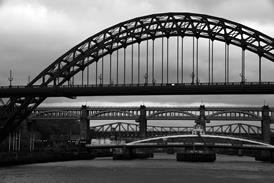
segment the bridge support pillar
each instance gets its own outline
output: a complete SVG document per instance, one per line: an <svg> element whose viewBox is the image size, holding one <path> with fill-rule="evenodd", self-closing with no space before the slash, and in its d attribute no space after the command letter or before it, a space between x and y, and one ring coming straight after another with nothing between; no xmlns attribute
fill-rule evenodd
<svg viewBox="0 0 274 183"><path fill-rule="evenodd" d="M142 105L140 107L140 115L137 121L138 123L139 121L139 135L141 138L145 138L147 134L147 125L146 110L146 106Z"/></svg>
<svg viewBox="0 0 274 183"><path fill-rule="evenodd" d="M271 141L271 136L270 125L271 121L269 113L270 112L269 107L270 106L263 106L262 109L262 119L261 123L262 131L262 137L264 142L266 143L270 143Z"/></svg>
<svg viewBox="0 0 274 183"><path fill-rule="evenodd" d="M199 108L200 114L199 118L196 122L197 124L201 126L201 127L204 131L205 133L206 129L206 125L205 110L205 106L204 105L200 105L200 110Z"/></svg>
<svg viewBox="0 0 274 183"><path fill-rule="evenodd" d="M35 141L35 133L33 131L33 126L35 122L36 121L29 119L27 119L23 121L21 126L22 128L22 138L21 136L23 144L21 146L22 150L25 151L30 151L30 152L34 150L35 146L34 147Z"/></svg>
<svg viewBox="0 0 274 183"><path fill-rule="evenodd" d="M21 126L20 128L16 128L16 129L9 133L8 142L8 151L20 151L21 149L21 142L22 138L21 140L22 131Z"/></svg>
<svg viewBox="0 0 274 183"><path fill-rule="evenodd" d="M85 144L90 143L91 139L90 132L90 122L88 118L89 113L87 108L86 106L82 106L81 110L80 125L80 142L81 144Z"/></svg>

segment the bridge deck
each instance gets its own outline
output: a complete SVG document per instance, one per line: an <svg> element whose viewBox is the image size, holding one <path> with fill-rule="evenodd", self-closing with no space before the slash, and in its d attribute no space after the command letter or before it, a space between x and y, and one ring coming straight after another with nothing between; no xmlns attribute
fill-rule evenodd
<svg viewBox="0 0 274 183"><path fill-rule="evenodd" d="M243 83L239 82L230 82L228 83L194 83L196 84L188 83L171 83L161 84L157 83L151 84L135 84L101 85L78 85L66 86L68 85L60 86L48 86L44 87L34 86L30 87L24 86L2 87L0 89L0 97L4 98L14 96L28 96L51 97L58 97L89 96L98 96L121 95L187 95L215 94L274 94L274 82L247 82Z"/></svg>

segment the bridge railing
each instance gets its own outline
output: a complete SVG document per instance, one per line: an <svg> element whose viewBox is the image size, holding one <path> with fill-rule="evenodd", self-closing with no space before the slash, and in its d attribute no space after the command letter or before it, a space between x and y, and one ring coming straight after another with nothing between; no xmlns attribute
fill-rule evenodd
<svg viewBox="0 0 274 183"><path fill-rule="evenodd" d="M173 82L175 83L149 83L129 84L96 84L98 85L94 84L85 85L87 84L81 85L82 84L72 85L68 85L56 86L52 85L44 86L44 88L63 87L63 88L72 87L97 87L131 87L150 86L159 86L157 87L164 86L189 86L243 86L248 85L246 86L259 85L274 85L274 82L216 82L210 83L212 82L186 83L177 83ZM41 88L41 86L39 85L26 86L24 85L13 85L11 86L0 86L0 89L17 88Z"/></svg>

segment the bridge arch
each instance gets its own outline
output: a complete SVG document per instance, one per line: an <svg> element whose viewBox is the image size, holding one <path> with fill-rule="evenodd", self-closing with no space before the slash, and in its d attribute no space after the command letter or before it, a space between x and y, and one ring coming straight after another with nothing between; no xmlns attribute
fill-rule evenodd
<svg viewBox="0 0 274 183"><path fill-rule="evenodd" d="M240 115L246 115L250 117L254 118L254 120L260 120L260 117L257 115L249 112L243 111L239 111L229 110L227 111L223 111L215 112L211 114L206 116L206 117L210 118L211 117L215 117L219 115L228 114L235 114L235 117L240 117Z"/></svg>
<svg viewBox="0 0 274 183"><path fill-rule="evenodd" d="M238 23L225 19L207 15L190 13L160 13L136 18L117 24L102 31L88 38L72 48L52 63L28 84L27 87L34 87L43 88L50 85L57 86L61 86L70 81L72 77L81 71L85 70L90 64L99 62L99 59L119 49L125 48L130 45L144 41L164 37L168 38L174 36L203 38L207 38L213 41L216 40L237 46L244 50L248 50L256 54L261 58L263 57L270 61L274 62L274 40L273 38L258 31ZM7 133L18 126L22 120L29 116L36 107L46 99L46 97L36 96L37 97L29 96L30 97L21 96L19 97L12 97L3 111L1 115L5 117L3 132L0 136L0 141L8 135Z"/></svg>
<svg viewBox="0 0 274 183"><path fill-rule="evenodd" d="M89 117L99 117L106 114L110 114L113 113L118 114L119 117L135 117L136 115L132 112L125 111L121 110L122 111L111 110L113 111L102 111L95 113Z"/></svg>
<svg viewBox="0 0 274 183"><path fill-rule="evenodd" d="M240 47L244 50L248 50L273 62L274 62L274 41L271 37L251 28L235 22L221 18L207 15L190 13L163 13L161 14L155 14L136 18L117 24L102 31L88 38L71 49L59 58L43 71L33 80L28 84L31 86L37 84L39 80L42 80L42 86L47 85L53 82L54 85L61 85L70 79L74 75L85 68L93 62L98 62L101 57L112 53L120 48L124 48L135 43L139 43L143 41L152 39L153 40L160 37L166 37L179 36L183 37L188 36L199 38L207 38L212 40L216 40Z"/></svg>
<svg viewBox="0 0 274 183"><path fill-rule="evenodd" d="M175 111L158 111L149 115L149 116L146 117L150 118L157 117L157 116L165 114L176 113L184 115L195 118L198 118L198 116L194 114L191 113L191 112L176 110L177 111L173 110ZM178 117L180 117L179 115Z"/></svg>
<svg viewBox="0 0 274 183"><path fill-rule="evenodd" d="M205 139L209 138L213 138L218 139L232 141L237 141L239 142L251 144L263 146L267 147L274 148L274 146L270 144L264 143L259 141L244 139L245 138L231 137L227 136L211 135L201 135L201 137ZM166 136L151 138L134 141L126 144L127 145L135 145L139 143L146 143L152 141L163 140L163 141L168 139L185 138L195 138L199 137L196 135L192 135L192 134L190 135L178 135Z"/></svg>
<svg viewBox="0 0 274 183"><path fill-rule="evenodd" d="M32 118L36 118L43 117L43 119L46 119L46 117L44 117L45 115L52 116L56 116L56 119L58 115L60 118L60 114L62 114L61 116L69 118L68 117L72 118L71 117L75 119L79 119L80 117L80 113L77 114L77 112L69 112L66 110L47 110L49 111L45 111L34 113L29 117ZM50 117L53 118L55 117Z"/></svg>

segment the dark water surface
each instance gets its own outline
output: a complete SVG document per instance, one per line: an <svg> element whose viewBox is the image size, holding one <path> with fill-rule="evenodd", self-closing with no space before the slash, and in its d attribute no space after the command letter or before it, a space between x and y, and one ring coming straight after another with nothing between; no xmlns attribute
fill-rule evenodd
<svg viewBox="0 0 274 183"><path fill-rule="evenodd" d="M103 158L86 161L79 161L59 162L16 166L4 168L0 168L0 183L56 183L86 183L90 182L95 183L110 182L119 183L157 183L178 182L182 183L186 182L203 183L223 183L227 182L240 183L259 183L274 183L274 164L257 162L253 158L247 157L242 157L219 155L217 157L217 161L213 163L195 163L177 162L175 159L175 155L155 154L154 159L144 160L114 161L110 158Z"/></svg>

